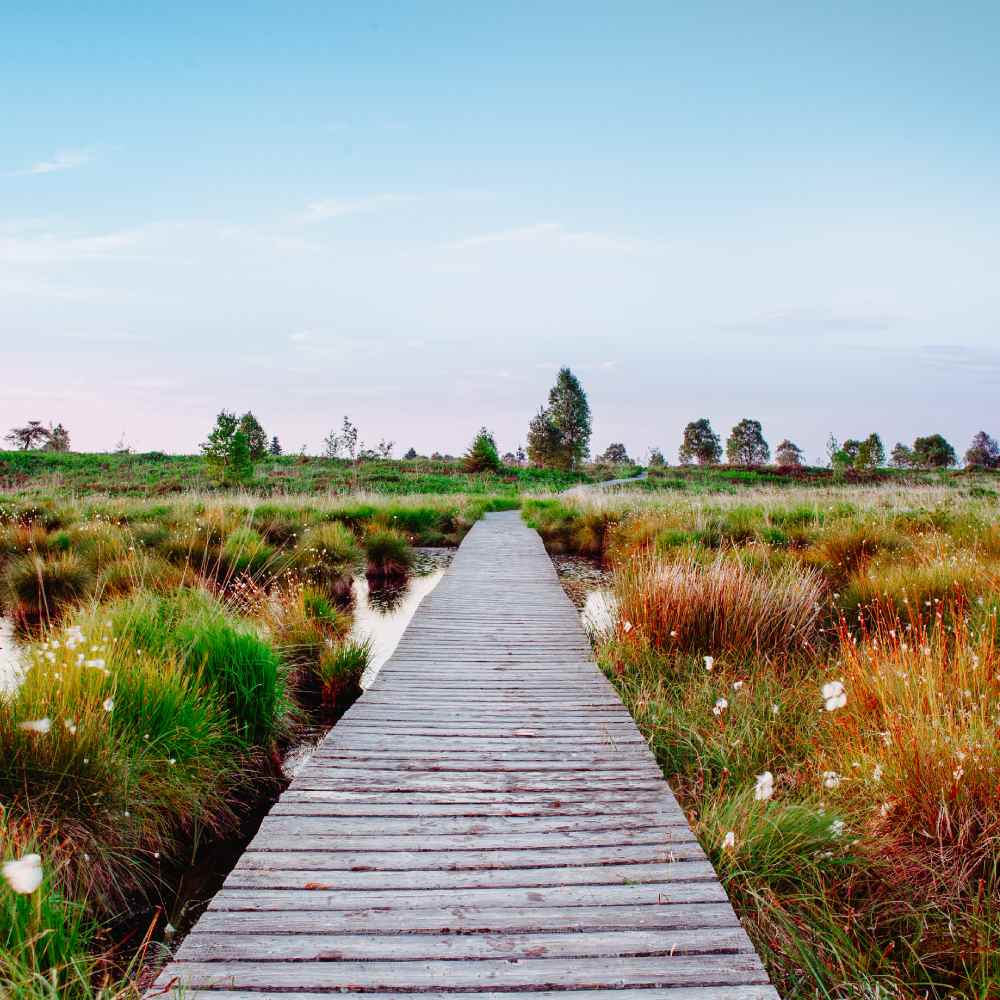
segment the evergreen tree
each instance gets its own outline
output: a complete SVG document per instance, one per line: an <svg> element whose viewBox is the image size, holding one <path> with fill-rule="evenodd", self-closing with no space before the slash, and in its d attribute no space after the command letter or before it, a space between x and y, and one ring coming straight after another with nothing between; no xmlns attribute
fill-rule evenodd
<svg viewBox="0 0 1000 1000"><path fill-rule="evenodd" d="M463 459L463 467L467 472L476 473L486 471L498 471L501 467L500 459L494 437L487 428L482 427L476 435Z"/></svg>
<svg viewBox="0 0 1000 1000"><path fill-rule="evenodd" d="M416 459L418 456L415 448L411 447L406 451L403 457L405 460L409 460Z"/></svg>
<svg viewBox="0 0 1000 1000"><path fill-rule="evenodd" d="M591 413L586 395L579 381L568 368L561 368L558 374L556 382L550 392L547 410L548 418L557 435L558 445L555 464L568 470L576 467L588 458L591 431Z"/></svg>
<svg viewBox="0 0 1000 1000"><path fill-rule="evenodd" d="M679 461L685 465L696 461L701 465L710 465L717 464L721 458L722 450L720 439L711 426L710 422L706 417L695 421L689 422L685 428L682 443L679 449Z"/></svg>
<svg viewBox="0 0 1000 1000"><path fill-rule="evenodd" d="M283 451L279 440L277 436L273 436L270 444L269 451L270 455L277 457L282 455Z"/></svg>
<svg viewBox="0 0 1000 1000"><path fill-rule="evenodd" d="M734 427L726 444L727 459L730 464L751 466L766 464L770 456L769 446L764 438L760 422L745 417Z"/></svg>

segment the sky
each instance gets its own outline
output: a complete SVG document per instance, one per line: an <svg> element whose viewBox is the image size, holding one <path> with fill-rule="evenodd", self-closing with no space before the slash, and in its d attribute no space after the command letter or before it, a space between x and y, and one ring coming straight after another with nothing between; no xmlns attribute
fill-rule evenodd
<svg viewBox="0 0 1000 1000"><path fill-rule="evenodd" d="M706 416L723 436L742 416L759 419L772 446L787 436L818 460L832 431L840 439L879 432L887 444L940 431L961 451L979 428L1000 435L1000 5L991 2L911 3L468 2L74 3L10 4L0 16L0 430L30 419L65 423L77 450L109 450L123 436L137 450L196 451L220 409L253 410L287 450L320 451L323 438L348 413L367 442L459 453L484 423L505 451L519 444L561 365L578 374L592 402L595 453L618 440L640 459L654 445L674 457L685 422Z"/></svg>

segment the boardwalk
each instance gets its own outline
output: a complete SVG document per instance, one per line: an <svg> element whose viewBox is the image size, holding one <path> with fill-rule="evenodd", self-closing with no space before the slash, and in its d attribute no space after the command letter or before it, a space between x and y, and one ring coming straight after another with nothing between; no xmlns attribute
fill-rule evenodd
<svg viewBox="0 0 1000 1000"><path fill-rule="evenodd" d="M157 984L183 983L185 1000L256 1000L273 991L316 1000L333 992L367 992L385 1000L441 991L475 993L478 998L540 1000L585 1000L774 1000L776 994L634 723L593 661L588 641L537 536L513 513L490 514L470 532L441 583L424 601L376 683L340 721L270 813L243 857Z"/></svg>

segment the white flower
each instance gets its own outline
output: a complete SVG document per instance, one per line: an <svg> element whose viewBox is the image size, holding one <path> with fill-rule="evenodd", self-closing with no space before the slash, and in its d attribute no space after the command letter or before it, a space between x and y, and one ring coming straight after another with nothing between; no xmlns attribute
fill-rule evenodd
<svg viewBox="0 0 1000 1000"><path fill-rule="evenodd" d="M47 717L34 720L29 720L19 723L18 728L23 730L40 734L47 734L51 728L51 720Z"/></svg>
<svg viewBox="0 0 1000 1000"><path fill-rule="evenodd" d="M713 714L720 716L728 707L728 700L725 698L719 698L713 708Z"/></svg>
<svg viewBox="0 0 1000 1000"><path fill-rule="evenodd" d="M847 700L846 692L841 681L830 681L823 685L821 691L826 711L831 712L844 706Z"/></svg>
<svg viewBox="0 0 1000 1000"><path fill-rule="evenodd" d="M103 703L103 707L105 711L109 713L113 711L114 707L114 700L109 697Z"/></svg>
<svg viewBox="0 0 1000 1000"><path fill-rule="evenodd" d="M883 772L880 765L876 765L873 771L872 776L873 780L877 783L881 782Z"/></svg>
<svg viewBox="0 0 1000 1000"><path fill-rule="evenodd" d="M712 671L714 664L714 657L706 655L704 658L704 666L707 671Z"/></svg>
<svg viewBox="0 0 1000 1000"><path fill-rule="evenodd" d="M43 872L40 855L36 854L27 854L20 859L5 863L2 868L3 876L11 888L16 892L22 894L29 894L35 892L43 881Z"/></svg>
<svg viewBox="0 0 1000 1000"><path fill-rule="evenodd" d="M722 844L724 850L733 850L735 846L735 835L734 831L728 831L725 835Z"/></svg>
<svg viewBox="0 0 1000 1000"><path fill-rule="evenodd" d="M773 790L774 780L773 775L769 770L757 776L754 792L754 797L756 801L762 801L770 799L773 794Z"/></svg>
<svg viewBox="0 0 1000 1000"><path fill-rule="evenodd" d="M772 715L777 716L780 711L780 707L778 703L773 703L771 709L772 707Z"/></svg>
<svg viewBox="0 0 1000 1000"><path fill-rule="evenodd" d="M733 683L733 688L735 692L741 690L744 685L744 680L739 680Z"/></svg>
<svg viewBox="0 0 1000 1000"><path fill-rule="evenodd" d="M844 832L845 824L843 820L837 819L832 822L829 829L831 836L838 839Z"/></svg>
<svg viewBox="0 0 1000 1000"><path fill-rule="evenodd" d="M841 784L842 778L836 771L826 771L822 774L824 787L828 789L836 789Z"/></svg>
<svg viewBox="0 0 1000 1000"><path fill-rule="evenodd" d="M626 634L630 632L633 628L633 624L629 621L625 621L623 624L623 630Z"/></svg>
<svg viewBox="0 0 1000 1000"><path fill-rule="evenodd" d="M670 637L675 638L677 637L678 633L676 630L671 630L670 633Z"/></svg>

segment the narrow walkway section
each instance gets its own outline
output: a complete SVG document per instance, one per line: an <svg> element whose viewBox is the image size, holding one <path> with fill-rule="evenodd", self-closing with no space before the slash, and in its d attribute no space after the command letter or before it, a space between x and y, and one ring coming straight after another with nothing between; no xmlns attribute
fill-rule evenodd
<svg viewBox="0 0 1000 1000"><path fill-rule="evenodd" d="M249 848L158 982L158 989L192 1000L257 1000L270 992L317 1000L331 993L363 993L387 1000L453 991L498 1000L776 1000L777 995L639 731L592 658L590 645L537 534L511 512L488 515L470 531L440 585L425 599L377 681L334 728L270 813Z"/></svg>

